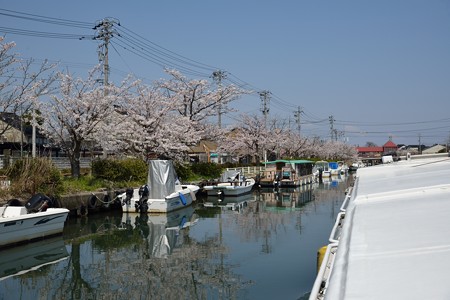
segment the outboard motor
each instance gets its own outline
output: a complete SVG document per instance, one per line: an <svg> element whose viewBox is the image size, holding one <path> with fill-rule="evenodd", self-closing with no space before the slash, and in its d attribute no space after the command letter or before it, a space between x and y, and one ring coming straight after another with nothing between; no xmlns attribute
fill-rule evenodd
<svg viewBox="0 0 450 300"><path fill-rule="evenodd" d="M149 195L149 189L148 185L144 185L140 187L139 191L139 195L140 197L138 202L136 203L135 204L136 212L145 213L147 212L148 208L148 203L147 203Z"/></svg>
<svg viewBox="0 0 450 300"><path fill-rule="evenodd" d="M28 213L34 213L44 211L49 207L53 207L53 201L47 196L39 193L33 196L29 199L25 205L26 208Z"/></svg>
<svg viewBox="0 0 450 300"><path fill-rule="evenodd" d="M127 188L125 193L126 195L124 201L123 199L123 204L130 205L132 197L133 197L133 189L131 188Z"/></svg>

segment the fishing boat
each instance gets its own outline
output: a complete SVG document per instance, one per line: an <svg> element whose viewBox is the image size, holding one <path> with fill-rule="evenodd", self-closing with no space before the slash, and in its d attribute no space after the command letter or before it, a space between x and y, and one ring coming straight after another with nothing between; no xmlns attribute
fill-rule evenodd
<svg viewBox="0 0 450 300"><path fill-rule="evenodd" d="M314 176L318 179L323 178L330 178L331 176L331 170L328 162L326 161L317 161L314 166L313 171Z"/></svg>
<svg viewBox="0 0 450 300"><path fill-rule="evenodd" d="M121 201L122 211L132 213L164 213L183 208L192 204L196 199L196 194L200 188L195 185L188 185L182 184L177 180L177 176L172 161L168 160L149 160L148 183L136 189L130 188L117 197Z"/></svg>
<svg viewBox="0 0 450 300"><path fill-rule="evenodd" d="M0 207L0 247L3 247L61 234L69 212L69 210L64 208L54 208L54 201L48 197L42 194L36 194L27 201L24 206L19 199L10 199L5 206Z"/></svg>
<svg viewBox="0 0 450 300"><path fill-rule="evenodd" d="M256 181L252 178L246 178L241 170L230 170L224 172L221 176L220 181L215 185L208 185L203 187L203 189L207 194L209 196L230 197L234 196L234 197L246 194L251 193L253 187Z"/></svg>
<svg viewBox="0 0 450 300"><path fill-rule="evenodd" d="M265 162L265 171L263 172L259 182L260 187L272 187L289 188L296 187L313 182L313 176L312 171L314 162L307 160L276 160L274 161Z"/></svg>

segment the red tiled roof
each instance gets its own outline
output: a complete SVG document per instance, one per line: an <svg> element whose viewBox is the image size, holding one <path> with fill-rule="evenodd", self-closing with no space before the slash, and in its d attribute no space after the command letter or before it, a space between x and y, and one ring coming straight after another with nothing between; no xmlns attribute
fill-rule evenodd
<svg viewBox="0 0 450 300"><path fill-rule="evenodd" d="M361 153L364 152L383 152L384 150L384 148L382 147L357 147L357 152Z"/></svg>
<svg viewBox="0 0 450 300"><path fill-rule="evenodd" d="M383 147L388 148L397 148L397 145L391 141L390 140L384 144Z"/></svg>

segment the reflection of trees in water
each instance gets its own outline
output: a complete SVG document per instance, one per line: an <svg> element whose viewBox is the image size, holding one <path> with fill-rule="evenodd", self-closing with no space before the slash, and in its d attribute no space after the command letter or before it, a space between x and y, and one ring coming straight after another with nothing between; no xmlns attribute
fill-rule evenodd
<svg viewBox="0 0 450 300"><path fill-rule="evenodd" d="M87 219L79 219L65 228L64 238L71 257L55 266L46 266L37 271L20 276L20 287L32 295L40 294L35 298L82 299L103 299L107 298L118 299L221 299L245 298L244 292L250 283L233 271L235 267L227 262L228 249L222 244L221 233L216 236L208 236L199 241L189 236L190 227L166 234L169 240L165 245L167 248L166 255L157 256L154 248L165 228L159 227L142 219L133 219L130 224L123 224L121 217L109 216L101 218L91 217ZM334 187L319 186L312 191L315 200L301 208L301 213L288 213L282 210L278 211L269 210L265 201L252 201L238 213L234 211L223 212L219 218L220 226L232 231L243 242L256 242L261 244L261 252L270 253L276 236L284 233L291 222L291 218L296 218L296 228L301 229L301 216L314 209L321 202L338 207L337 202L342 200L343 191L349 184L340 184Z"/></svg>
<svg viewBox="0 0 450 300"><path fill-rule="evenodd" d="M233 273L233 266L225 263L223 259L227 254L227 249L223 247L219 236L205 238L203 241L197 241L189 237L189 227L168 233L176 235L176 243L169 242L166 246L171 246L169 255L158 258L153 255L154 243L159 240L155 237L162 231L161 226L157 226L150 223L135 227L125 226L119 230L117 225L111 219L105 220L105 224L87 222L77 227L85 235L67 240L70 251L70 257L64 264L63 270L41 276L33 271L34 287L40 286L39 292L44 298L77 299L181 299L237 298L238 293L248 283L243 281L239 276ZM53 282L47 279L54 276ZM92 229L90 234L86 228Z"/></svg>

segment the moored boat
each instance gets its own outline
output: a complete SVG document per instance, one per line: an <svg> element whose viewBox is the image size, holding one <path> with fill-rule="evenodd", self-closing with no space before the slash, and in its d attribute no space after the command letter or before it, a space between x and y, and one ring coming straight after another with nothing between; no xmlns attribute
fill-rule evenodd
<svg viewBox="0 0 450 300"><path fill-rule="evenodd" d="M319 179L322 178L327 178L331 177L331 170L328 162L323 160L321 161L317 161L314 166L313 171L314 176Z"/></svg>
<svg viewBox="0 0 450 300"><path fill-rule="evenodd" d="M119 195L118 198L122 204L122 211L132 213L164 213L183 208L192 204L196 199L196 194L199 189L197 185L184 185L178 182L175 170L172 161L166 160L149 160L148 183L136 189L128 188L126 192Z"/></svg>
<svg viewBox="0 0 450 300"><path fill-rule="evenodd" d="M231 171L225 171L222 175L220 181L215 185L208 185L203 187L203 189L207 194L209 196L230 197L234 197L246 194L251 193L252 189L255 184L255 180L252 178L246 178L240 170L235 170Z"/></svg>
<svg viewBox="0 0 450 300"><path fill-rule="evenodd" d="M265 162L265 170L261 176L259 183L259 187L278 187L283 188L296 187L313 182L313 176L312 172L313 168L313 162L308 160L276 160L274 161Z"/></svg>
<svg viewBox="0 0 450 300"><path fill-rule="evenodd" d="M22 205L21 201L14 199L10 200L6 205L0 207L0 247L13 245L60 234L62 233L69 210L64 208L56 208L52 207L54 202L46 196L41 194L36 194L28 200L26 204Z"/></svg>

